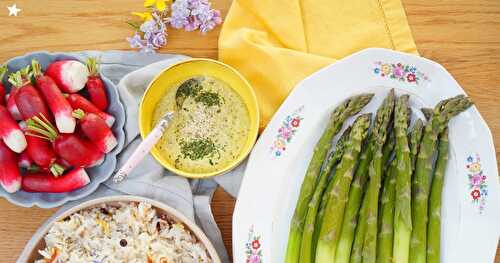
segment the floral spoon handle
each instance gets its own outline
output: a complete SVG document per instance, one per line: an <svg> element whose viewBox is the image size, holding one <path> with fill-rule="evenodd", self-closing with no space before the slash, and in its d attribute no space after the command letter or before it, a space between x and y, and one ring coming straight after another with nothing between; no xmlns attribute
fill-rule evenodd
<svg viewBox="0 0 500 263"><path fill-rule="evenodd" d="M172 119L173 113L169 112L162 118L154 128L139 145L125 163L115 175L113 181L116 183L120 182L125 179L130 172L138 165L151 150L162 136L171 119Z"/></svg>

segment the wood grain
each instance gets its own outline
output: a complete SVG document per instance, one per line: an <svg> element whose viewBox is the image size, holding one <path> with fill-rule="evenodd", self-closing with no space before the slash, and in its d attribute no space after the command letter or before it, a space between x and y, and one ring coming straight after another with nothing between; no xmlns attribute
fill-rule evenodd
<svg viewBox="0 0 500 263"><path fill-rule="evenodd" d="M500 103L497 102L500 97L500 68L498 64L500 60L500 1L490 0L467 1L463 0L405 0L403 1L420 55L436 61L446 67L474 100L482 115L490 127L496 147L497 159L500 154ZM133 32L125 23L130 17L129 12L141 10L142 0L80 0L72 1L30 0L15 0L16 5L22 9L19 17L8 17L6 6L15 2L0 0L0 62L25 53L40 50L56 51L130 49L124 39ZM0 262L13 262L27 241L45 219L54 213L55 209L45 210L37 208L18 208L1 198L0 206ZM217 49L218 29L204 36L194 32L189 33L176 30L169 30L168 46L160 52L168 53L181 53L196 57L217 58ZM212 205L214 215L221 229L227 249L231 251L231 220L235 200L219 188L215 193ZM214 6L226 14L231 0L212 0ZM500 249L495 262L500 263Z"/></svg>

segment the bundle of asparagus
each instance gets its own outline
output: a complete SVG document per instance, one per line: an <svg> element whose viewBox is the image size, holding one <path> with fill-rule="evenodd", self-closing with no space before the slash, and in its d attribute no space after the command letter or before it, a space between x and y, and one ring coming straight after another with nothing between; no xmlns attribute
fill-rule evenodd
<svg viewBox="0 0 500 263"><path fill-rule="evenodd" d="M396 97L392 89L377 111L373 126L370 130L371 114L361 114L343 133L334 147L333 139L342 128L347 119L357 114L371 101L373 94L363 94L349 98L334 110L325 131L316 145L303 182L291 224L286 259L287 263L315 263L396 262L428 263L440 262L440 225L441 195L448 156L448 134L447 123L452 117L469 108L473 104L469 98L461 95L441 101L434 109L422 109L428 120L426 124L418 118L409 133L411 113L408 94Z"/></svg>

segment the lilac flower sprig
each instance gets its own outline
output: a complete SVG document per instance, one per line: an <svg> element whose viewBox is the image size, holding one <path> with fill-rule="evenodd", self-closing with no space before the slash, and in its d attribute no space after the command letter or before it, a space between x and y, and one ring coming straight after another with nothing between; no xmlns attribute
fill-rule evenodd
<svg viewBox="0 0 500 263"><path fill-rule="evenodd" d="M152 19L145 20L142 25L138 26L137 30L133 37L127 37L127 40L132 48L138 48L141 52L148 53L155 53L155 50L159 49L167 44L167 29L164 21L161 16L156 13L152 13Z"/></svg>
<svg viewBox="0 0 500 263"><path fill-rule="evenodd" d="M154 6L150 6L152 1L147 2L150 7L151 12L145 12L141 13L137 12L132 13L142 18L143 23L139 25L129 21L130 25L134 27L136 31L132 37L127 37L127 40L132 48L136 48L145 53L153 53L160 48L167 44L167 25L177 29L183 29L186 31L194 31L199 29L202 34L205 34L213 29L222 22L220 11L211 8L211 3L207 0L176 0L171 4L171 8L170 16L168 16L168 8L165 7L161 10ZM166 0L156 0L156 3L160 2Z"/></svg>
<svg viewBox="0 0 500 263"><path fill-rule="evenodd" d="M178 29L183 29L187 31L193 31L198 29L204 34L215 28L215 26L222 23L222 19L219 11L211 8L211 4L206 0L176 0L171 6L172 11L171 16L167 19L172 27Z"/></svg>

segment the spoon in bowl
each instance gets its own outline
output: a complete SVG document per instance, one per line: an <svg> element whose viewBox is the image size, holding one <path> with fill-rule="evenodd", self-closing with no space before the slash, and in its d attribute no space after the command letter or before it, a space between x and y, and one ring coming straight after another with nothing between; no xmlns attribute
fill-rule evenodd
<svg viewBox="0 0 500 263"><path fill-rule="evenodd" d="M152 130L134 151L117 173L114 175L113 180L116 183L120 182L125 179L130 172L138 165L157 143L162 136L175 115L177 111L181 110L185 100L189 97L194 96L200 91L202 87L200 78L190 78L182 83L177 90L175 96L175 101L174 110L165 113Z"/></svg>

